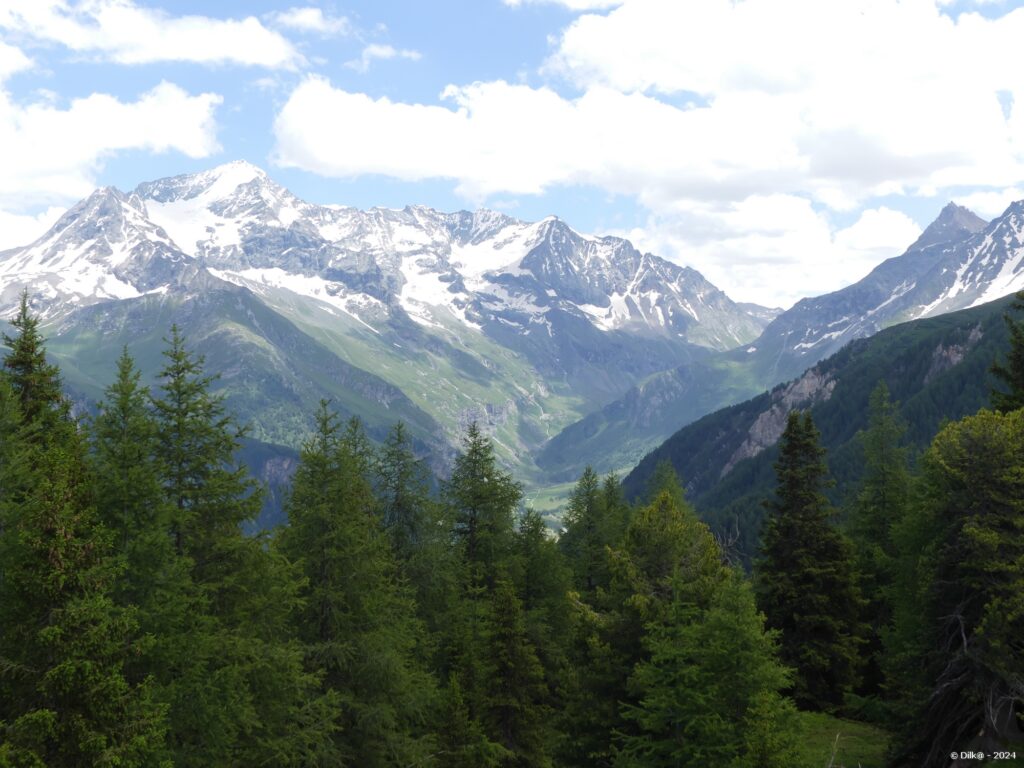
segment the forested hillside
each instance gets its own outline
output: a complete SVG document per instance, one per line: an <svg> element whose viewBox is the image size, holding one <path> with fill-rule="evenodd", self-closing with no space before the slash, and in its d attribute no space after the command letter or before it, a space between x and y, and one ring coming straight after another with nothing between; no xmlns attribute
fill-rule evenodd
<svg viewBox="0 0 1024 768"><path fill-rule="evenodd" d="M157 387L145 389L129 350L123 352L95 416L76 421L25 297L6 343L0 385L0 766L393 766L484 767L947 765L951 752L1021 748L1020 735L1024 570L1024 329L1014 325L995 407L945 425L912 473L898 416L882 388L873 395L865 463L847 527L837 528L826 496L829 474L812 412L787 414L767 501L765 543L751 575L733 564L730 551L694 513L670 464L661 463L638 504L627 503L618 479L586 471L575 486L557 539L523 502L521 486L499 466L491 439L471 423L449 476L436 493L402 423L375 449L356 418L343 423L327 401L316 410L285 505L288 524L252 533L263 491L238 462L243 429L211 390L212 380L177 325L168 329Z"/></svg>
<svg viewBox="0 0 1024 768"><path fill-rule="evenodd" d="M794 380L743 403L713 413L684 428L644 458L622 483L628 498L640 497L660 461L668 461L685 483L687 493L701 516L719 533L731 538L744 560L754 557L764 514L760 503L776 480L771 466L778 456L777 441L782 432L787 413L794 408L809 410L821 433L822 444L827 450L827 465L835 484L825 491L832 502L841 506L855 493L864 470L863 434L869 423L869 402L872 391L884 381L906 426L906 443L915 456L929 444L945 421L958 419L986 405L994 380L988 370L997 354L1008 345L1008 330L1003 318L1012 300L1012 296L976 308L895 326L866 339L856 340Z"/></svg>

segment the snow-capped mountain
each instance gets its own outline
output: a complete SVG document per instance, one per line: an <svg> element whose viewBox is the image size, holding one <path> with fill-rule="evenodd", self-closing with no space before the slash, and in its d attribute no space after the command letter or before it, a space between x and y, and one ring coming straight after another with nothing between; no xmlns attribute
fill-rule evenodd
<svg viewBox="0 0 1024 768"><path fill-rule="evenodd" d="M721 350L745 342L758 333L764 322L730 300L695 271L635 250L625 239L584 237L553 216L538 223L523 222L491 211L443 213L424 207L362 210L312 204L300 200L251 164L236 161L206 172L143 183L129 195L106 187L73 208L40 241L0 256L6 292L1 310L10 307L12 291L25 284L45 300L52 314L91 302L134 297L173 283L183 263L201 266L220 278L258 290L271 286L321 301L372 325L400 309L418 324L436 327L446 314L473 328L496 323L515 326L525 333L550 328L549 311L558 310L588 321L598 330L675 337Z"/></svg>
<svg viewBox="0 0 1024 768"><path fill-rule="evenodd" d="M797 377L824 358L829 357L852 340L871 336L887 326L976 306L1024 289L1024 201L1015 203L989 224L962 206L950 202L903 255L886 260L857 283L830 294L805 299L773 318L759 337L748 345L713 355L704 360L654 374L614 400L571 425L548 442L536 461L563 480L577 475L589 463L602 470L631 464L681 427L707 413Z"/></svg>
<svg viewBox="0 0 1024 768"><path fill-rule="evenodd" d="M294 416L265 416L269 404L253 395L262 379L288 397L314 402L310 383L338 401L338 378L362 382L350 399L352 413L369 410L380 425L395 419L396 390L410 399L405 407L425 442L454 442L468 420L482 421L510 461L529 461L529 453L572 420L615 397L646 376L752 340L774 314L765 308L737 305L695 271L638 251L624 239L582 235L555 217L529 223L492 211L444 213L423 206L365 210L304 202L251 164L236 161L205 172L146 182L129 193L105 187L69 210L47 234L28 246L0 253L0 316L9 316L25 287L48 322L53 343L83 390L96 393L105 374L102 366L82 363L81 356L125 342L145 347L140 357L160 360L153 350L170 323L184 317L201 345L227 364L226 348L260 368L254 376L230 365L224 385L239 385L238 399L261 439L295 443L302 430ZM292 356L295 335L254 308L259 303L334 357L300 380ZM444 435L427 434L438 424Z"/></svg>
<svg viewBox="0 0 1024 768"><path fill-rule="evenodd" d="M938 315L988 302L1024 287L1024 246L1021 241L1021 203L1015 203L1001 216L989 224L965 208L950 202L903 255L887 260L855 284L823 296L804 299L774 319L751 347L752 359L761 361L764 369L781 380L797 375L810 365L831 354L853 339L869 336L894 323Z"/></svg>

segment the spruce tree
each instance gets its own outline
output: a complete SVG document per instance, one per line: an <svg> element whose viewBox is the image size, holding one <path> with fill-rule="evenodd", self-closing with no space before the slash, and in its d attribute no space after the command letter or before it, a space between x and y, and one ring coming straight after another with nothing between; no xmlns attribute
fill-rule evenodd
<svg viewBox="0 0 1024 768"><path fill-rule="evenodd" d="M828 476L817 431L808 412L802 415L794 411L788 418L775 468L778 480L775 496L765 503L768 514L761 547L762 556L755 569L760 610L766 614L768 627L780 631L782 661L794 669L793 697L800 706L815 709L834 709L842 704L847 691L856 683L861 628L859 618L863 606L856 586L851 549L845 538L829 523L833 513L822 491Z"/></svg>
<svg viewBox="0 0 1024 768"><path fill-rule="evenodd" d="M432 750L425 721L434 699L434 681L419 664L418 653L424 634L409 590L399 582L396 561L375 515L376 500L365 473L366 462L353 452L352 427L343 435L325 401L316 415L316 432L304 446L287 507L289 525L279 533L279 549L300 566L306 584L301 593L303 606L296 616L298 634L303 643L308 667L321 678L322 691L338 700L340 730L335 738L338 754L345 763L368 767L423 764Z"/></svg>
<svg viewBox="0 0 1024 768"><path fill-rule="evenodd" d="M491 739L508 751L500 765L519 768L541 768L552 765L547 751L551 740L549 698L544 671L527 634L523 609L511 582L501 578L490 595L490 611L487 649L489 673L483 705L483 718Z"/></svg>
<svg viewBox="0 0 1024 768"><path fill-rule="evenodd" d="M4 338L11 350L0 376L0 675L0 754L8 764L62 766L95 765L142 766L163 764L165 711L152 697L148 680L133 684L126 676L125 664L139 652L139 638L133 610L116 606L111 596L120 565L113 552L111 533L102 524L93 505L83 442L59 389L59 371L46 361L36 319L27 313L27 297L23 295L20 314L15 323L19 336Z"/></svg>
<svg viewBox="0 0 1024 768"><path fill-rule="evenodd" d="M994 388L991 393L992 406L996 411L1007 412L1024 408L1024 321L1014 320L1008 312L1004 317L1010 335L1010 348L1004 363L994 361L989 371L1007 388L1006 392ZM1016 294L1011 309L1017 312L1024 312L1024 290Z"/></svg>
<svg viewBox="0 0 1024 768"><path fill-rule="evenodd" d="M225 411L221 398L210 391L215 378L204 374L202 358L190 353L177 326L172 327L158 395L152 402L157 425L156 453L165 495L169 503L169 532L177 564L185 570L186 579L175 599L187 607L182 624L175 629L176 641L161 645L162 655L155 673L171 709L170 740L176 765L249 764L269 760L280 765L301 765L310 753L317 753L332 728L322 697L316 697L315 678L302 668L302 647L291 638L290 619L299 604L300 574L282 555L268 549L263 536L245 536L241 524L254 519L261 505L259 490L235 457L243 431Z"/></svg>
<svg viewBox="0 0 1024 768"><path fill-rule="evenodd" d="M39 319L30 313L27 289L21 296L18 313L10 322L17 331L13 337L3 333L3 343L10 349L4 359L3 366L13 389L18 398L24 423L33 427L37 434L36 440L47 440L49 429L68 414L68 404L63 394L58 367L47 362L43 338L39 329Z"/></svg>
<svg viewBox="0 0 1024 768"><path fill-rule="evenodd" d="M114 534L115 543L125 565L116 590L121 603L134 605L140 609L140 622L147 631L166 633L171 628L163 624L156 614L166 614L187 591L182 563L176 560L170 537L172 508L168 505L161 482L162 473L157 458L157 424L149 410L150 396L148 389L140 384L141 375L126 347L117 363L117 378L107 389L90 428L91 457L96 485L95 494L97 509L105 524Z"/></svg>
<svg viewBox="0 0 1024 768"><path fill-rule="evenodd" d="M575 604L572 660L574 669L581 671L566 707L567 744L562 748L563 758L568 765L591 766L612 765L619 740L639 735L638 722L624 717L638 703L637 690L628 683L637 666L649 658L650 650L645 644L649 631L667 622L673 602L677 600L704 610L726 574L715 539L685 501L680 505L678 496L667 490L633 515L620 546L610 552L611 581L607 593L600 593L593 607L580 600Z"/></svg>
<svg viewBox="0 0 1024 768"><path fill-rule="evenodd" d="M110 595L118 566L111 554L111 535L100 524L88 500L80 452L74 445L56 444L34 451L32 487L20 504L16 518L3 532L4 578L0 593L0 664L3 673L0 718L8 723L0 740L8 745L13 765L77 766L81 765L144 766L164 764L165 709L153 700L150 683L131 684L125 676L125 662L137 653L139 640L132 610L116 607Z"/></svg>

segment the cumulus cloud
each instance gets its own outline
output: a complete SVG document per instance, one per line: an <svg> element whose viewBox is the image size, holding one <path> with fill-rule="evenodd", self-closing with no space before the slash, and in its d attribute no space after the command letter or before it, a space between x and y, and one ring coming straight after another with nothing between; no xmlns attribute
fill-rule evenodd
<svg viewBox="0 0 1024 768"><path fill-rule="evenodd" d="M109 95L97 94L73 100L65 110L45 102L23 105L14 102L8 93L0 91L0 166L5 170L0 176L0 207L11 213L31 211L41 205L68 203L89 194L95 186L95 177L105 158L116 152L130 150L158 152L176 151L195 158L208 156L219 150L214 113L222 98L214 93L191 95L177 85L163 82L133 101L126 102Z"/></svg>
<svg viewBox="0 0 1024 768"><path fill-rule="evenodd" d="M364 73L368 71L373 61L378 60L388 60L398 58L416 61L422 57L419 51L408 49L397 49L387 44L370 44L363 48L360 58L346 62L344 66Z"/></svg>
<svg viewBox="0 0 1024 768"><path fill-rule="evenodd" d="M31 59L22 52L19 48L6 44L0 40L0 85L10 76L17 72L29 69L32 65Z"/></svg>
<svg viewBox="0 0 1024 768"><path fill-rule="evenodd" d="M1024 183L1024 68L1019 67L1019 40L1024 38L1024 7L990 18L974 13L947 16L936 1L822 3L818 0L624 0L614 3L563 0L581 10L608 10L579 15L562 31L541 71L549 83L539 87L497 81L448 86L436 103L400 103L346 91L314 76L298 84L275 122L277 161L329 176L387 175L404 180L447 178L473 203L498 195L543 193L557 187L588 185L637 199L677 258L711 274L724 263L742 263L749 279L718 270L728 291L777 283L777 263L791 263L809 274L779 288L781 297L795 285L836 288L835 279L859 278L880 257L902 251L916 226L905 216L871 202L894 196L940 196L969 189L989 210ZM768 216L782 232L748 228L757 216ZM840 230L834 223L868 207L851 231Z"/></svg>
<svg viewBox="0 0 1024 768"><path fill-rule="evenodd" d="M883 260L902 253L920 234L921 228L905 214L885 207L864 210L855 222L845 227L836 227L827 214L815 210L807 199L786 195L753 196L737 204L706 206L666 215L653 215L644 227L618 233L645 249L675 260L698 265L701 272L737 300L787 307L803 297L831 292L859 280Z"/></svg>
<svg viewBox="0 0 1024 768"><path fill-rule="evenodd" d="M56 222L66 209L58 206L52 206L41 212L33 215L12 213L0 210L0 251L29 244L40 237Z"/></svg>
<svg viewBox="0 0 1024 768"><path fill-rule="evenodd" d="M1018 187L1009 187L1004 189L994 190L980 190L964 195L959 195L954 199L957 203L973 211L980 216L987 219L995 218L1004 212L1011 203L1024 199L1024 188Z"/></svg>
<svg viewBox="0 0 1024 768"><path fill-rule="evenodd" d="M142 64L165 61L185 61L206 64L228 63L273 68L293 68L303 62L302 57L288 40L252 16L241 19L219 19L196 15L175 16L158 9L140 7L130 0L83 0L75 4L64 0L7 0L0 8L0 28L38 40L57 43L73 51L96 55L121 64Z"/></svg>
<svg viewBox="0 0 1024 768"><path fill-rule="evenodd" d="M352 31L352 25L347 17L334 17L323 14L322 9L314 7L294 7L285 11L272 13L269 18L278 25L301 32L325 35L346 35Z"/></svg>

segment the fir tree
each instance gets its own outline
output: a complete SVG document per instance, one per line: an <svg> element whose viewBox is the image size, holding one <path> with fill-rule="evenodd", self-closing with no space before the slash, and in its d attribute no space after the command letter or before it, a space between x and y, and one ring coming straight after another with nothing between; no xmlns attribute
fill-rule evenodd
<svg viewBox="0 0 1024 768"><path fill-rule="evenodd" d="M1004 317L1010 336L1010 346L1005 363L995 361L992 365L990 371L1008 389L1004 392L996 389L991 391L991 401L994 409L1003 412L1013 411L1024 407L1024 322L1013 319L1008 312ZM1016 295L1010 309L1024 313L1024 291L1020 291Z"/></svg>
<svg viewBox="0 0 1024 768"><path fill-rule="evenodd" d="M181 567L175 560L169 535L171 510L167 504L161 483L161 468L157 460L157 425L149 410L149 390L140 385L140 375L126 347L117 363L117 379L108 387L91 426L91 459L94 469L97 508L105 524L114 534L117 547L126 564L117 591L122 603L138 606L150 619L149 612L160 612L174 601L172 593L183 588ZM146 627L147 619L139 616L145 629L156 631L158 626Z"/></svg>
<svg viewBox="0 0 1024 768"><path fill-rule="evenodd" d="M165 710L152 699L148 680L135 685L126 678L125 663L138 652L138 635L133 611L115 605L110 595L120 567L112 549L112 535L100 522L92 503L83 445L59 389L59 371L47 363L35 319L27 313L27 298L23 295L20 316L14 323L21 335L5 339L11 349L0 382L0 724L0 741L4 746L3 760L15 765L77 766L81 765L140 766L161 764L164 753Z"/></svg>
<svg viewBox="0 0 1024 768"><path fill-rule="evenodd" d="M636 667L650 656L644 641L651 628L665 624L674 601L679 600L703 610L726 574L714 537L685 502L681 506L670 491L665 491L633 515L620 547L610 552L611 578L608 593L600 594L593 608L582 601L576 604L573 667L582 671L566 709L568 744L562 749L569 765L604 766L613 764L617 739L639 735L638 723L623 716L638 701L628 682Z"/></svg>
<svg viewBox="0 0 1024 768"><path fill-rule="evenodd" d="M353 452L352 431L340 435L335 416L323 402L317 415L317 430L304 447L287 508L290 523L279 536L279 549L299 564L307 584L302 593L304 606L296 617L309 668L321 676L324 691L338 698L340 709L340 731L335 739L343 761L368 767L422 764L431 752L424 722L434 695L434 682L417 661L418 646L423 640L423 630L415 615L415 607L408 590L398 582L395 559L373 513L376 501L364 472L365 462Z"/></svg>
<svg viewBox="0 0 1024 768"><path fill-rule="evenodd" d="M831 709L842 704L846 691L856 682L862 603L857 590L849 544L830 523L832 512L822 492L827 474L817 432L809 413L791 412L780 442L779 458L775 465L778 481L775 497L765 503L768 513L762 544L762 559L755 565L759 600L769 627L781 632L781 660L795 670L793 694L798 705L816 709Z"/></svg>

